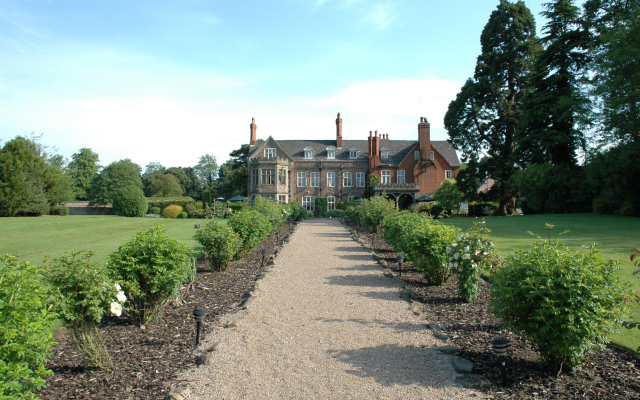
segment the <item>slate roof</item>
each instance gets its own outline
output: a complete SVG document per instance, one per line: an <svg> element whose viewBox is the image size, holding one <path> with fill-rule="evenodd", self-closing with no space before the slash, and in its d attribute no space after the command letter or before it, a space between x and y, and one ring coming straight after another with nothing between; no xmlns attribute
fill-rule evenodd
<svg viewBox="0 0 640 400"><path fill-rule="evenodd" d="M335 159L327 159L327 147L336 145L336 140L273 140L282 148L293 161L333 161ZM397 166L407 157L414 147L418 145L418 141L380 139L380 147L385 147L389 152L389 159L380 159L381 165L386 165ZM358 149L358 156L356 161L368 162L368 140L343 140L343 144L342 148L336 149L335 161L355 161L348 157L350 149L354 147ZM460 167L460 162L456 153L451 144L446 141L431 141L432 144L436 151L444 157L452 167ZM264 144L264 140L260 139L256 143L250 150L249 158ZM311 147L314 151L312 160L304 159L304 148Z"/></svg>

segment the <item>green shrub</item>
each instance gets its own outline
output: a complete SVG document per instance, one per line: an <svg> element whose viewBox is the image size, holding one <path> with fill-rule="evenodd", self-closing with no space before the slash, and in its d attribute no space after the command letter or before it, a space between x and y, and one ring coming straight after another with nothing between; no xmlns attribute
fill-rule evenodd
<svg viewBox="0 0 640 400"><path fill-rule="evenodd" d="M213 195L210 190L206 189L202 192L201 200L202 199L203 204L208 205L212 204L213 200Z"/></svg>
<svg viewBox="0 0 640 400"><path fill-rule="evenodd" d="M242 201L230 202L228 204L228 208L229 208L234 212L239 212L250 207L251 205L249 200L244 200L246 201Z"/></svg>
<svg viewBox="0 0 640 400"><path fill-rule="evenodd" d="M594 246L588 247L587 252L568 250L564 244L556 242L539 241L533 243L528 251L518 250L506 259L505 267L494 276L494 285L492 291L492 304L494 314L503 320L504 325L527 336L534 342L547 366L556 371L579 369L588 353L608 343L608 337L615 329L623 309L624 296L620 281L614 274L620 268L612 259L605 263Z"/></svg>
<svg viewBox="0 0 640 400"><path fill-rule="evenodd" d="M310 218L308 215L308 211L303 207L302 207L300 203L295 201L293 201L289 203L288 202L287 207L289 218L294 219L292 220L299 221L305 219Z"/></svg>
<svg viewBox="0 0 640 400"><path fill-rule="evenodd" d="M188 204L194 204L193 198L185 196L181 197L151 197L147 198L149 207L157 207L163 210L168 206L173 204L178 205L186 209Z"/></svg>
<svg viewBox="0 0 640 400"><path fill-rule="evenodd" d="M325 197L315 197L315 211L317 216L320 217L325 217L328 210L328 199Z"/></svg>
<svg viewBox="0 0 640 400"><path fill-rule="evenodd" d="M114 193L113 203L113 213L120 216L131 217L141 217L145 215L148 208L147 201L141 188L133 187L126 187Z"/></svg>
<svg viewBox="0 0 640 400"><path fill-rule="evenodd" d="M189 216L188 215L187 212L183 212L185 211L181 212L178 216L178 218L185 219Z"/></svg>
<svg viewBox="0 0 640 400"><path fill-rule="evenodd" d="M343 218L346 216L346 212L343 210L333 209L335 210L330 210L326 213L326 217L339 218Z"/></svg>
<svg viewBox="0 0 640 400"><path fill-rule="evenodd" d="M233 260L239 245L239 236L227 224L223 224L216 221L211 221L195 232L194 239L203 247L203 251L209 267L215 270L224 270L229 262Z"/></svg>
<svg viewBox="0 0 640 400"><path fill-rule="evenodd" d="M185 205L184 210L190 216L192 216L196 210L196 209L195 205L189 203Z"/></svg>
<svg viewBox="0 0 640 400"><path fill-rule="evenodd" d="M623 202L620 209L620 215L625 216L639 216L640 214L640 209L636 210L632 201L628 198L626 198Z"/></svg>
<svg viewBox="0 0 640 400"><path fill-rule="evenodd" d="M246 210L233 214L229 219L229 225L238 235L240 239L240 244L238 254L242 256L248 253L264 239L268 237L271 233L273 228L267 216L256 210Z"/></svg>
<svg viewBox="0 0 640 400"><path fill-rule="evenodd" d="M367 199L362 202L360 212L360 220L362 224L371 228L376 232L382 224L385 217L389 215L397 212L397 210L394 201L386 199L385 197L374 197L376 198Z"/></svg>
<svg viewBox="0 0 640 400"><path fill-rule="evenodd" d="M193 218L206 218L206 211L202 209L198 209L190 216Z"/></svg>
<svg viewBox="0 0 640 400"><path fill-rule="evenodd" d="M52 311L43 283L42 271L28 262L18 264L12 256L6 255L0 258L0 399L34 399L32 391L45 387L44 377L53 373L45 368L45 364L49 361L50 351L54 343L51 332L55 315Z"/></svg>
<svg viewBox="0 0 640 400"><path fill-rule="evenodd" d="M202 201L199 201L195 203L195 206L197 210L203 210L204 208Z"/></svg>
<svg viewBox="0 0 640 400"><path fill-rule="evenodd" d="M357 203L359 204L352 206L348 206L346 209L347 216L348 216L350 220L359 225L363 225L362 218L362 212L363 208L361 203Z"/></svg>
<svg viewBox="0 0 640 400"><path fill-rule="evenodd" d="M442 224L427 217L422 217L420 222L411 224L407 229L405 233L405 241L402 246L406 255L407 259L413 263L417 270L423 273L428 283L436 285L441 285L445 283L454 272L449 266L448 255L446 252L447 247L454 242L459 235L459 230L454 227Z"/></svg>
<svg viewBox="0 0 640 400"><path fill-rule="evenodd" d="M495 202L470 202L468 208L468 212L469 216L489 216L493 214L498 207L499 204Z"/></svg>
<svg viewBox="0 0 640 400"><path fill-rule="evenodd" d="M274 229L282 225L285 220L286 214L284 213L285 209L284 205L271 200L266 199L260 196L256 196L254 200L254 206L251 208L261 213L266 216L269 220L271 224Z"/></svg>
<svg viewBox="0 0 640 400"><path fill-rule="evenodd" d="M496 254L494 245L490 238L484 237L483 234L490 232L484 220L481 223L476 222L467 232L462 234L454 243L447 247L446 252L449 256L449 268L456 272L458 276L458 283L459 295L464 298L468 303L477 299L479 292L478 286L481 280L480 274L481 270L497 271L501 263L500 257Z"/></svg>
<svg viewBox="0 0 640 400"><path fill-rule="evenodd" d="M431 219L423 214L417 214L406 211L402 211L402 212L391 214L385 218L382 225L384 234L385 241L393 247L395 251L405 253L409 250L407 246L409 237L408 237L418 224L431 223Z"/></svg>
<svg viewBox="0 0 640 400"><path fill-rule="evenodd" d="M152 214L156 215L160 215L161 211L162 210L158 207L150 207L149 209L149 213Z"/></svg>
<svg viewBox="0 0 640 400"><path fill-rule="evenodd" d="M99 332L95 324L100 322L106 311L110 309L112 313L119 316L126 298L119 285L110 280L105 266L94 263L91 259L95 254L91 252L86 253L72 252L70 255L62 255L49 262L47 277L55 298L54 309L69 331L75 343L88 366L108 371L113 369L113 364Z"/></svg>
<svg viewBox="0 0 640 400"><path fill-rule="evenodd" d="M443 209L446 214L459 213L460 205L463 198L463 193L457 188L455 179L445 179L433 195L433 197Z"/></svg>
<svg viewBox="0 0 640 400"><path fill-rule="evenodd" d="M132 240L120 246L117 251L109 256L107 264L110 276L121 283L129 298L129 312L138 323L144 324L158 316L162 302L172 295L176 295L181 282L186 278L192 263L191 259L192 249L174 238L167 236L164 226L160 225L146 230L142 229Z"/></svg>
<svg viewBox="0 0 640 400"><path fill-rule="evenodd" d="M69 213L69 208L64 205L55 205L51 207L50 211L50 215L52 215L67 216Z"/></svg>
<svg viewBox="0 0 640 400"><path fill-rule="evenodd" d="M603 197L598 197L592 200L592 209L594 214L610 214L614 212L613 208L609 202Z"/></svg>
<svg viewBox="0 0 640 400"><path fill-rule="evenodd" d="M347 211L345 210L349 207L352 206L356 206L360 204L360 202L356 201L355 202L356 198L361 198L358 196L354 196L354 200L351 201L340 201L340 200L336 202L336 209L343 210Z"/></svg>
<svg viewBox="0 0 640 400"><path fill-rule="evenodd" d="M168 205L162 212L162 216L165 218L176 218L180 215L179 214L183 212L183 208L181 206L177 205Z"/></svg>

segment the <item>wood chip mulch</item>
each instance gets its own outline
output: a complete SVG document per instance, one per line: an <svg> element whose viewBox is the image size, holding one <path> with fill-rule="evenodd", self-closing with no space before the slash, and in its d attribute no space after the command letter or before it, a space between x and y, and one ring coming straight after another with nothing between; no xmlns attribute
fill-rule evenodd
<svg viewBox="0 0 640 400"><path fill-rule="evenodd" d="M629 350L613 344L589 357L580 371L570 374L557 375L541 368L538 354L532 343L524 337L516 334L501 326L501 321L490 312L490 283L483 280L479 297L474 303L467 303L459 296L455 276L443 286L429 286L423 276L408 264L403 265L402 275L398 277L399 267L393 249L378 234L374 243L374 252L386 262L388 268L412 290L412 299L424 304L425 323L437 323L451 340L444 344L458 347L457 355L474 363L472 373L482 376L491 382L491 387L482 390L488 398L499 399L640 399L640 360ZM502 337L511 341L506 359L507 385L503 388L500 367L501 361L492 353L491 340ZM358 235L365 239L367 244L371 243L372 235L360 226ZM354 227L347 225L354 232Z"/></svg>
<svg viewBox="0 0 640 400"><path fill-rule="evenodd" d="M111 372L92 371L87 368L71 339L63 328L56 336L58 344L54 346L51 360L47 367L55 374L46 378L47 387L37 393L43 400L82 399L161 399L169 392L179 372L196 366L197 350L194 350L196 325L192 315L193 308L200 306L209 311L203 326L202 336L206 335L225 313L235 312L264 270L262 266L262 249L268 249L267 258L273 256L278 247L276 233L266 239L250 254L238 261L231 263L224 272L211 272L203 259L198 260L197 281L205 285L206 289L197 283L195 290L183 287L180 304L170 304L164 307L162 318L157 322L149 324L142 329L137 325L132 325L123 318L110 317L103 320L99 328L116 368ZM286 240L296 227L285 223L278 231L281 240Z"/></svg>

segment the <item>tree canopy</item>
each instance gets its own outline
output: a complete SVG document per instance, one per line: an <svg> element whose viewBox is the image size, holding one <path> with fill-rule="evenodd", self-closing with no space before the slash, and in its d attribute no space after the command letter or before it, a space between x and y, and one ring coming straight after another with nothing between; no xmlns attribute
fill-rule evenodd
<svg viewBox="0 0 640 400"><path fill-rule="evenodd" d="M73 154L67 168L73 183L73 188L76 198L80 200L88 200L88 192L92 179L100 172L99 155L88 148L83 148L78 151L80 152Z"/></svg>
<svg viewBox="0 0 640 400"><path fill-rule="evenodd" d="M130 187L142 190L141 169L139 165L134 163L129 159L125 159L112 163L103 169L93 180L89 192L89 200L92 205L106 205L113 202L118 193Z"/></svg>

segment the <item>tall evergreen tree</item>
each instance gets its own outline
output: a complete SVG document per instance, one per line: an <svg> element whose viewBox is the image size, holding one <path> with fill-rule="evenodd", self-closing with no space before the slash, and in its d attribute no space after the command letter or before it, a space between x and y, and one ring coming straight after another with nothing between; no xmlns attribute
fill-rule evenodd
<svg viewBox="0 0 640 400"><path fill-rule="evenodd" d="M92 179L97 176L100 170L99 159L99 155L88 148L81 148L79 152L72 155L72 159L68 166L68 170L71 177L76 198L80 200L88 200L88 192Z"/></svg>
<svg viewBox="0 0 640 400"><path fill-rule="evenodd" d="M555 0L542 6L546 9L541 13L549 20L543 29L544 36L539 41L545 47L536 58L530 83L531 91L524 97L522 111L523 119L516 136L517 159L529 163L551 163L557 165L576 164L576 150L586 146L583 134L579 128L579 123L590 113L589 100L579 80L588 66L588 55L586 51L589 43L588 33L582 26L579 8L574 5L574 0Z"/></svg>
<svg viewBox="0 0 640 400"><path fill-rule="evenodd" d="M229 154L231 158L220 166L219 177L216 181L214 187L215 196L228 199L238 195L247 196L247 160L249 152L249 144L243 144L240 148L233 151Z"/></svg>
<svg viewBox="0 0 640 400"><path fill-rule="evenodd" d="M463 153L465 159L487 155L487 166L500 194L500 205L495 214L502 215L512 213L515 208L515 202L512 197L509 183L515 173L514 146L514 136L521 119L520 107L528 84L527 80L531 70L534 57L539 48L535 31L535 21L529 9L520 1L514 4L505 0L501 0L497 8L492 14L481 35L482 52L477 61L474 77L467 80L455 100L451 102L445 117L445 126L454 146Z"/></svg>

